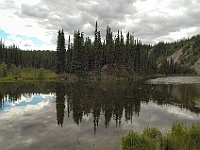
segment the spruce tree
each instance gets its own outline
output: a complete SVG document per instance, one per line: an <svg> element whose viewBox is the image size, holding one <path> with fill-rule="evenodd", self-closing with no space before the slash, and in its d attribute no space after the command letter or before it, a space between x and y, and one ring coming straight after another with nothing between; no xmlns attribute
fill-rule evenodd
<svg viewBox="0 0 200 150"><path fill-rule="evenodd" d="M120 43L120 38L119 29L117 35L117 36L115 40L115 65L116 63L119 67L120 61L120 50L121 52Z"/></svg>
<svg viewBox="0 0 200 150"><path fill-rule="evenodd" d="M114 63L114 43L112 37L111 27L107 26L106 35L106 61L105 59L106 63L106 64L111 65L115 64Z"/></svg>
<svg viewBox="0 0 200 150"><path fill-rule="evenodd" d="M74 35L74 45L73 49L74 47L73 58L73 72L79 76L83 76L85 73L85 56L84 43L84 39L83 35L84 36L83 32L80 33L79 29L77 33L75 30Z"/></svg>
<svg viewBox="0 0 200 150"><path fill-rule="evenodd" d="M99 77L101 73L101 68L103 63L103 59L102 54L103 56L102 48L101 37L100 30L98 33L98 37L97 42L98 40L97 51L97 76Z"/></svg>
<svg viewBox="0 0 200 150"><path fill-rule="evenodd" d="M56 68L56 72L59 73L64 73L65 71L66 55L65 43L65 39L63 30L63 28L61 32L60 29L58 33L57 50L57 57Z"/></svg>
<svg viewBox="0 0 200 150"><path fill-rule="evenodd" d="M68 73L72 73L72 69L73 59L73 53L70 39L70 34L69 36L68 44L67 57L67 61L66 59L67 63L66 65L67 67L67 71Z"/></svg>

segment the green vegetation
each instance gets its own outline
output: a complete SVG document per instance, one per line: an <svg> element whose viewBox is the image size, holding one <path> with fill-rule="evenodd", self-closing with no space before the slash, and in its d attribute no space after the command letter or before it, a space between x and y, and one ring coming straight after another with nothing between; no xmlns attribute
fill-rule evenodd
<svg viewBox="0 0 200 150"><path fill-rule="evenodd" d="M59 29L58 36L57 48L56 59L56 68L55 68L57 73L64 73L65 71L66 54L65 43L65 39L63 29L61 32Z"/></svg>
<svg viewBox="0 0 200 150"><path fill-rule="evenodd" d="M195 102L199 102L200 104L200 97L194 97L193 100Z"/></svg>
<svg viewBox="0 0 200 150"><path fill-rule="evenodd" d="M8 66L4 63L0 64L0 81L6 81L23 80L45 80L49 81L56 80L59 76L54 72L53 71L41 68L38 69L34 68L24 68L16 67L16 66L12 64L10 68L8 70Z"/></svg>
<svg viewBox="0 0 200 150"><path fill-rule="evenodd" d="M98 25L96 21L94 32L94 38L93 42L89 37L84 38L84 32L74 31L73 41L71 41L70 35L68 40L67 49L66 48L64 30L58 30L57 47L56 51L42 50L21 50L15 45L13 45L6 47L3 41L0 39L0 59L1 69L0 77L8 77L5 70L11 70L15 69L18 71L25 68L31 68L35 70L40 69L35 72L41 72L45 70L50 70L59 74L73 74L83 79L86 76L91 76L100 79L109 77L114 78L133 78L136 76L146 76L158 74L166 75L173 74L195 74L196 72L200 73L200 70L197 63L200 55L200 43L199 45L200 35L195 36L190 39L186 39L170 43L160 42L154 45L155 46L144 44L139 40L135 38L133 34L127 33L126 34L124 39L124 35L121 30L115 31L116 35L111 31L111 27L107 26L106 30L105 39L102 39L101 35L101 31L98 30ZM31 74L24 75L31 79L36 79L49 78L41 73L38 75L29 75ZM19 74L19 72L13 72L13 74ZM35 77L37 76L44 76L42 77ZM41 71L40 68L44 68ZM14 75L10 77L16 77ZM176 52L180 53L175 54Z"/></svg>
<svg viewBox="0 0 200 150"><path fill-rule="evenodd" d="M195 106L200 108L200 97L194 97L192 101L195 103Z"/></svg>
<svg viewBox="0 0 200 150"><path fill-rule="evenodd" d="M123 143L122 144L122 149L127 150L132 150L130 149L139 150L157 150L161 149L162 145L162 136L160 132L155 128L146 128L143 133L140 133L132 131L127 135L122 138Z"/></svg>
<svg viewBox="0 0 200 150"><path fill-rule="evenodd" d="M200 123L195 123L197 124L193 124L190 128L185 125L181 124L174 124L171 129L171 132L165 133L163 136L160 131L154 128L147 128L141 133L136 132L132 131L126 135L122 138L122 149L125 150L175 150L196 150L200 149Z"/></svg>
<svg viewBox="0 0 200 150"><path fill-rule="evenodd" d="M197 124L193 124L191 128L189 128L182 124L176 124L172 126L171 133L166 134L164 137L164 148L166 149L183 150L196 150L200 149L200 125L199 123Z"/></svg>
<svg viewBox="0 0 200 150"><path fill-rule="evenodd" d="M199 64L197 63L200 57L200 43L199 45L200 39L200 35L197 35L187 39L182 39L182 40L170 43L168 43L160 42L152 47L154 55L156 56L157 60L157 64L160 64L161 73L165 73L163 71L164 70L166 74L186 74L188 73L193 74L196 72L200 73L199 68ZM163 70L162 69L162 67L164 67ZM167 63L165 62L168 62L168 65Z"/></svg>

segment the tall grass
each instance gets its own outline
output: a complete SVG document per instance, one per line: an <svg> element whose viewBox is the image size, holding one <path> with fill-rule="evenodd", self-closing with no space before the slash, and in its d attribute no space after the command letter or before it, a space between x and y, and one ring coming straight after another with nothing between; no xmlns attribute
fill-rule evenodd
<svg viewBox="0 0 200 150"><path fill-rule="evenodd" d="M155 128L147 128L141 133L136 132L132 131L130 132L122 138L122 149L125 150L200 150L200 123L195 123L197 124L193 124L190 128L183 124L174 124L171 129L171 131L162 135L160 131Z"/></svg>
<svg viewBox="0 0 200 150"><path fill-rule="evenodd" d="M161 148L162 144L162 136L160 131L155 128L146 128L143 133L140 133L132 131L127 135L122 138L122 149L125 150L159 150Z"/></svg>

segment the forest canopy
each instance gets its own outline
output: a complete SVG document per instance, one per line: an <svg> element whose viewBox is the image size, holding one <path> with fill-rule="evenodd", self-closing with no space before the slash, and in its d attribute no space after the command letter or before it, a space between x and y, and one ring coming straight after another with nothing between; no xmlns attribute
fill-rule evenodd
<svg viewBox="0 0 200 150"><path fill-rule="evenodd" d="M75 74L79 76L92 75L99 77L105 76L124 77L131 77L135 75L139 75L143 76L155 74L184 74L195 73L195 71L186 65L176 62L172 59L167 59L167 55L168 51L167 49L168 43L161 42L155 45L155 46L144 44L139 40L135 38L133 34L127 33L125 37L122 31L118 30L115 36L112 31L110 26L106 26L106 32L105 39L102 39L101 35L101 31L98 30L98 25L96 21L93 33L95 34L93 40L88 37L84 37L84 32L79 31L74 31L73 38L68 37L68 44L66 45L65 35L63 30L58 30L57 41L57 47L56 51L43 50L22 50L14 44L10 46L6 47L3 41L0 39L0 72L4 72L6 64L6 69L9 70L13 65L18 68L34 68L38 69L41 68L53 71L59 74L67 73L71 74Z"/></svg>

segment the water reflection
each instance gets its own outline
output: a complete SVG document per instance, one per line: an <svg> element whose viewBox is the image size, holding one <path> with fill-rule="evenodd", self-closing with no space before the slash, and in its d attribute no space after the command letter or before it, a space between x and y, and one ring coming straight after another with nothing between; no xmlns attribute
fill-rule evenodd
<svg viewBox="0 0 200 150"><path fill-rule="evenodd" d="M199 107L195 106L193 101L194 97L200 97L200 85L176 85L158 84L160 85L152 84L146 84L143 82L129 83L123 83L120 82L116 83L101 83L85 84L77 83L73 84L59 83L0 83L0 107L3 111L6 102L13 103L19 101L23 96L27 94L32 95L38 93L48 94L51 93L55 93L56 96L55 101L55 106L57 114L57 124L61 127L68 124L65 121L64 123L65 117L72 118L75 124L80 125L84 117L92 117L93 121L93 128L94 134L96 134L100 121L104 121L105 128L109 127L111 122L114 121L116 128L120 127L123 122L132 123L134 117L140 117L140 113L142 108L141 105L147 105L152 102L161 108L164 106L175 106L180 108L189 110L194 113L198 114L200 111ZM150 118L142 118L145 120Z"/></svg>
<svg viewBox="0 0 200 150"><path fill-rule="evenodd" d="M195 113L199 113L200 112L199 108L194 106L192 100L194 96L200 96L198 90L199 86L191 85L149 85L138 83L128 83L126 84L117 83L113 84L96 84L92 85L82 84L75 84L71 85L66 88L67 100L68 108L68 112L73 112L73 118L74 122L78 125L80 124L84 116L88 116L88 114L92 114L93 119L94 133L95 135L99 122L100 118L104 118L105 122L105 128L109 127L109 123L113 120L115 121L116 127L119 127L122 121L122 117L124 116L126 122L132 122L133 116L139 117L142 103L147 104L151 101L158 105L163 106L170 105L177 106L181 108L185 108Z"/></svg>
<svg viewBox="0 0 200 150"><path fill-rule="evenodd" d="M73 111L73 116L74 122L78 125L81 123L83 116L87 116L91 113L93 118L94 133L95 135L99 122L100 118L104 118L105 119L105 123L104 123L106 128L109 127L109 123L113 120L115 121L117 127L121 125L123 113L125 115L126 121L131 121L133 115L139 116L139 114L141 107L141 102L145 101L146 100L145 95L142 96L141 91L137 89L138 87L134 85L114 84L95 84L91 85L83 84L73 84L66 88L67 100L68 107L70 107L70 111L69 112Z"/></svg>
<svg viewBox="0 0 200 150"><path fill-rule="evenodd" d="M66 98L65 97L66 95L65 90L65 86L61 83L59 84L57 84L56 87L56 102L57 118L57 124L61 126L62 127L64 119L65 109L65 102Z"/></svg>

